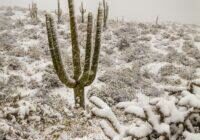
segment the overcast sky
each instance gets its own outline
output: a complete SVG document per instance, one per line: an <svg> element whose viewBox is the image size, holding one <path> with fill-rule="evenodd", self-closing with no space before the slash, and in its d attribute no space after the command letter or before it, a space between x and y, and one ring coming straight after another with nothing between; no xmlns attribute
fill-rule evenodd
<svg viewBox="0 0 200 140"><path fill-rule="evenodd" d="M116 17L120 18L124 17L125 20L140 21L155 21L156 16L159 16L160 20L165 21L174 21L183 23L200 24L200 0L109 0L110 8L110 17L112 18L116 18ZM0 0L0 5L12 5L24 6L28 7L28 4L32 1L37 1L39 9L51 10L55 9L57 6L56 4L57 0ZM83 0L86 6L86 8L93 12L95 12L97 8L99 1L100 0ZM68 10L66 9L67 5L67 0L61 0L62 6L62 8ZM80 6L81 0L75 0L76 7L77 11L79 6ZM79 14L79 10L75 13Z"/></svg>

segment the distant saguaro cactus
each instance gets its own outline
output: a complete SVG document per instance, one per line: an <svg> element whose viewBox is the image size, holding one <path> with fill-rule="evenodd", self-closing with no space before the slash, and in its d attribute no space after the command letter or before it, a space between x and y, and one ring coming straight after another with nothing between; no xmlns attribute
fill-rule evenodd
<svg viewBox="0 0 200 140"><path fill-rule="evenodd" d="M31 7L29 4L29 8L30 14L31 19L35 20L38 19L38 11L37 4L33 2L32 3Z"/></svg>
<svg viewBox="0 0 200 140"><path fill-rule="evenodd" d="M104 20L103 18L104 22L104 26L103 24L105 30L107 27L107 23L109 11L109 7L107 2L104 0L103 1L103 7L104 13L103 11L104 15Z"/></svg>
<svg viewBox="0 0 200 140"><path fill-rule="evenodd" d="M81 22L84 23L85 19L84 21L84 16L86 12L86 9L84 9L83 2L81 2L81 5L79 9L80 9L81 17Z"/></svg>
<svg viewBox="0 0 200 140"><path fill-rule="evenodd" d="M61 23L62 19L61 21L62 11L62 9L60 7L60 0L57 0L57 4L58 8L55 12L56 14L58 19L58 23Z"/></svg>
<svg viewBox="0 0 200 140"><path fill-rule="evenodd" d="M158 24L159 16L157 16L156 19L156 25L155 23L156 27Z"/></svg>
<svg viewBox="0 0 200 140"><path fill-rule="evenodd" d="M78 41L78 35L76 22L74 10L74 1L72 0L68 0L69 11L70 19L70 27L71 33L72 49L73 67L74 75L71 79L65 71L61 56L57 37L53 19L48 13L46 16L46 24L48 36L49 46L53 63L55 69L58 76L62 83L66 85L67 87L72 88L74 89L75 99L75 104L84 108L84 89L85 87L91 85L94 80L96 76L98 65L99 55L101 43L102 18L103 14L101 7L99 6L97 18L96 32L95 45L96 46L92 47L92 35L93 21L93 17L91 13L88 14L87 35L86 45L85 56L85 61L83 71L81 69L80 55L80 51Z"/></svg>

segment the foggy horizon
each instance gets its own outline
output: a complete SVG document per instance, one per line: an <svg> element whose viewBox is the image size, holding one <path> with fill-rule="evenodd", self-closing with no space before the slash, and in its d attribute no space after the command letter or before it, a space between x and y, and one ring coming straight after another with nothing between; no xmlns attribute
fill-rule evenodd
<svg viewBox="0 0 200 140"><path fill-rule="evenodd" d="M123 19L131 21L148 22L154 22L157 16L159 16L159 21L162 22L169 21L188 24L200 24L200 1L198 0L147 0L149 1L143 0L107 0L109 1L110 9L110 19L114 19L118 18L120 19L125 18ZM32 1L37 2L38 6L39 9L44 10L55 10L57 7L57 0L54 0L48 1L48 4L46 4L47 0L1 0L0 3L1 6L15 6L28 7L28 6ZM99 0L94 1L92 0L83 0L84 2L85 7L88 11L92 11L94 14L96 11L98 6ZM66 12L67 12L67 0L61 0L62 9ZM76 12L76 14L79 14L79 8L81 1L79 0L75 0Z"/></svg>

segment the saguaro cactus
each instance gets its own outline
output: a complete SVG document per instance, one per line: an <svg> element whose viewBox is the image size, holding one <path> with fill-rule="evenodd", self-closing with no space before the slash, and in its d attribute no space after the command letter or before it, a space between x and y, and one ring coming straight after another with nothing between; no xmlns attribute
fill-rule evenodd
<svg viewBox="0 0 200 140"><path fill-rule="evenodd" d="M53 63L55 69L58 76L62 83L66 85L67 87L72 88L74 89L75 99L75 103L79 106L84 107L84 89L85 87L91 85L94 80L96 76L98 65L99 55L101 43L102 18L103 14L100 6L98 10L97 20L96 31L95 45L96 46L92 47L92 35L93 21L93 17L91 13L88 14L87 35L86 45L85 56L85 61L83 71L81 69L80 55L80 51L78 41L78 35L76 22L74 10L74 1L72 0L68 0L69 11L70 17L70 27L71 33L72 49L73 67L74 75L71 79L65 71L64 67L60 53L57 36L56 35L56 30L55 30L53 18L48 13L46 16L46 23L48 36L49 46Z"/></svg>
<svg viewBox="0 0 200 140"><path fill-rule="evenodd" d="M155 25L158 26L159 15L158 17L157 15Z"/></svg>
<svg viewBox="0 0 200 140"><path fill-rule="evenodd" d="M81 2L81 5L79 9L80 9L81 17L81 22L84 23L85 19L84 21L84 16L86 12L86 9L84 9L83 2Z"/></svg>
<svg viewBox="0 0 200 140"><path fill-rule="evenodd" d="M109 12L109 8L108 3L104 0L103 1L103 7L104 13L103 11L104 15L104 26L103 24L105 30L107 27L107 21Z"/></svg>
<svg viewBox="0 0 200 140"><path fill-rule="evenodd" d="M57 7L58 5L58 8L55 12L57 16L58 20L58 23L61 23L62 9L60 7L60 0L58 0L57 5L58 3Z"/></svg>
<svg viewBox="0 0 200 140"><path fill-rule="evenodd" d="M34 20L38 19L38 11L37 4L32 2L32 3L31 7L29 4L30 17Z"/></svg>

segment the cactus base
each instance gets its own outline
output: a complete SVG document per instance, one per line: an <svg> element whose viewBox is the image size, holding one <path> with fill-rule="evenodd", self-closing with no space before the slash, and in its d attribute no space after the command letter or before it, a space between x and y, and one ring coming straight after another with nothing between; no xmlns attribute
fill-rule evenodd
<svg viewBox="0 0 200 140"><path fill-rule="evenodd" d="M84 93L84 87L82 87L78 86L74 88L75 102L76 107L83 107L84 109L85 103L84 105L85 101L85 100L84 96L85 98Z"/></svg>

